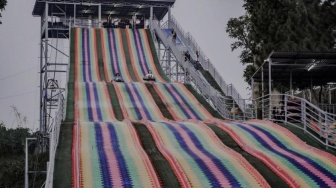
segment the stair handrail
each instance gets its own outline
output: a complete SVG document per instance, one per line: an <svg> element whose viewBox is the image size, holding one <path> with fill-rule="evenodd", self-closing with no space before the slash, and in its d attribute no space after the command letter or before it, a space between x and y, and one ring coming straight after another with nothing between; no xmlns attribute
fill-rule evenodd
<svg viewBox="0 0 336 188"><path fill-rule="evenodd" d="M62 121L65 119L64 113L65 115L65 98L63 94L59 94L58 103L58 109L57 109L54 123L53 123L51 131L49 133L49 160L47 172L47 176L45 184L45 187L52 188L53 184L54 167L55 163L55 157L59 139L60 129Z"/></svg>
<svg viewBox="0 0 336 188"><path fill-rule="evenodd" d="M334 128L336 123L336 115L325 111L320 108L316 105L303 98L285 94L272 94L256 99L256 104L263 104L255 106L261 106L262 119L267 119L274 122L279 123L284 123L295 126L311 136L317 141L323 144L327 147L336 149L336 129ZM281 107L279 112L279 106Z"/></svg>
<svg viewBox="0 0 336 188"><path fill-rule="evenodd" d="M202 80L201 76L198 76L199 72L195 70L189 61L184 61L184 57L176 46L172 41L170 37L168 37L163 33L162 29L156 22L152 22L152 28L155 32L158 37L162 40L162 43L165 47L170 49L174 55L176 59L184 69L185 70L187 71L189 75L188 75L200 89L202 91L202 95L209 99L210 97L214 101L216 109L220 112L223 117L227 119L231 119L225 105L221 104L224 102L219 98L220 95L218 91L216 90L203 78L205 80Z"/></svg>
<svg viewBox="0 0 336 188"><path fill-rule="evenodd" d="M209 71L209 72L218 84L223 91L225 95L232 96L235 101L240 109L244 112L246 111L246 105L241 96L233 85L230 88L228 85L219 73L208 57L207 57L194 38L189 31L186 33L174 17L174 16L171 15L170 21L168 20L164 25L163 23L162 28L171 29L169 28L174 28L177 34L184 44L189 46L194 53L199 52L199 61L202 66L203 67L207 70Z"/></svg>

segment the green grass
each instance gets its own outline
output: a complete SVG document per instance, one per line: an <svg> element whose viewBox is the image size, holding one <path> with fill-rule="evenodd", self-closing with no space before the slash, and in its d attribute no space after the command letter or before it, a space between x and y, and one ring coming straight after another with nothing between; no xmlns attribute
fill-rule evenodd
<svg viewBox="0 0 336 188"><path fill-rule="evenodd" d="M54 172L53 187L58 188L71 187L72 185L72 150L72 144L73 126L73 122L62 122L61 126L58 145L56 152L55 161Z"/></svg>
<svg viewBox="0 0 336 188"><path fill-rule="evenodd" d="M133 123L133 125L137 131L140 138L140 140L144 149L149 157L154 167L156 172L158 175L163 187L181 187L181 186L174 172L169 163L166 159L161 153L158 149L151 134L145 125L140 123Z"/></svg>
<svg viewBox="0 0 336 188"><path fill-rule="evenodd" d="M198 93L197 92L191 85L185 85L185 86L195 97L203 106L211 115L219 119L223 119L223 118L216 110L212 108L208 102Z"/></svg>
<svg viewBox="0 0 336 188"><path fill-rule="evenodd" d="M151 94L156 104L159 108L161 112L167 119L174 120L173 116L170 113L167 107L163 101L161 99L155 90L152 84L147 83L145 84L147 88Z"/></svg>
<svg viewBox="0 0 336 188"><path fill-rule="evenodd" d="M127 66L129 73L133 81L138 81L135 75L132 65L132 61L131 61L129 48L127 40L126 31L125 29L121 29L122 38L122 42L124 50ZM136 61L135 63L137 63Z"/></svg>
<svg viewBox="0 0 336 188"><path fill-rule="evenodd" d="M112 84L113 83L107 83L107 85L111 101L111 104L117 120L122 121L124 118L121 107L119 103L118 98L116 94L116 92Z"/></svg>
<svg viewBox="0 0 336 188"><path fill-rule="evenodd" d="M211 124L207 124L215 133L224 144L240 154L261 174L270 185L272 187L280 187L282 188L289 187L285 181L283 180L274 172L261 161L257 158L251 155L247 152L242 149L232 138L229 134L224 131L216 126Z"/></svg>

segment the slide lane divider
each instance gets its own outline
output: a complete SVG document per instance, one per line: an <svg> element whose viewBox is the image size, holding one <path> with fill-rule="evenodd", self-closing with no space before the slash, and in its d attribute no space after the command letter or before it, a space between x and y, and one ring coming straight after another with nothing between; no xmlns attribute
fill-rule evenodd
<svg viewBox="0 0 336 188"><path fill-rule="evenodd" d="M301 185L289 174L286 171L279 167L277 163L265 154L262 152L257 150L243 141L242 137L233 130L227 125L225 124L228 122L223 122L219 120L215 120L217 121L212 123L214 124L224 131L228 133L236 142L239 146L249 153L257 158L262 161L279 176L291 187L301 187ZM233 123L235 122L230 122Z"/></svg>
<svg viewBox="0 0 336 188"><path fill-rule="evenodd" d="M233 150L227 146L222 142L211 128L204 124L204 122L195 120L190 120L187 122L192 122L203 128L207 133L207 134L211 136L209 138L222 150L217 150L223 152L228 155L233 156L237 163L238 162L241 166L240 170L239 172L244 174L245 176L243 177L247 177L247 175L251 175L253 177L253 181L257 181L255 182L262 187L270 187L270 186L261 174L244 158L238 153ZM237 164L233 166L237 167ZM252 178L248 178L246 179L250 179Z"/></svg>
<svg viewBox="0 0 336 188"><path fill-rule="evenodd" d="M183 170L179 164L179 163L164 145L160 137L158 132L155 130L150 121L146 120L145 120L143 121L142 121L146 126L150 132L155 142L155 143L159 150L162 154L167 160L174 172L180 183L182 187L186 188L190 188L192 187L186 175Z"/></svg>
<svg viewBox="0 0 336 188"><path fill-rule="evenodd" d="M332 162L330 163L336 164L336 157L333 155L329 153L319 149L311 146L307 144L303 141L297 137L297 136L287 129L272 122L268 121L260 120L255 120L257 119L253 120L250 120L246 122L249 123L257 123L260 125L262 125L269 126L269 127L281 132L282 134L288 137L296 143L297 147L297 148L301 148L308 153L314 152L318 156L322 156L325 158L326 158Z"/></svg>
<svg viewBox="0 0 336 188"><path fill-rule="evenodd" d="M163 80L162 82L170 82L170 80L164 72L161 67L158 56L156 50L156 48L153 41L153 38L149 29L145 29L146 36L145 36L149 46L148 48L150 49L150 57L154 59L153 60L155 68L153 68L154 70L156 69L159 73Z"/></svg>
<svg viewBox="0 0 336 188"><path fill-rule="evenodd" d="M165 91L167 92L161 91L164 89L160 89L158 83L152 83L154 89L158 94L159 96L166 106L171 115L173 116L174 120L178 121L182 121L187 119L190 118L190 117L187 111L179 105L179 108L174 108L173 106L169 105L169 102L167 101L173 101L174 99L172 95L166 90Z"/></svg>
<svg viewBox="0 0 336 188"><path fill-rule="evenodd" d="M125 108L122 95L121 95L118 85L120 83L111 83L113 86L117 96L118 100L119 103L121 108L124 119L129 119L130 117L127 110Z"/></svg>
<svg viewBox="0 0 336 188"><path fill-rule="evenodd" d="M135 81L142 82L142 80L144 76L144 74L140 74L139 70L138 70L137 66L139 63L137 58L133 55L137 53L132 46L130 37L128 31L128 29L124 29L126 30L122 30L124 35L124 40L123 42L127 44L125 45L129 53L128 53L130 60L130 64L132 64L128 67L132 68L134 75L136 79L137 80L132 80Z"/></svg>
<svg viewBox="0 0 336 188"><path fill-rule="evenodd" d="M139 52L140 57L142 64L141 62L142 67L148 71L149 70L153 71L152 72L155 76L157 81L160 82L165 82L165 81L161 76L155 65L153 58L153 54L151 54L151 49L148 43L149 42L145 31L144 29L138 29L137 30L133 30L132 29L133 35L135 38L134 42L135 41L137 49Z"/></svg>
<svg viewBox="0 0 336 188"><path fill-rule="evenodd" d="M144 49L145 49L144 54L147 60L147 62L151 62L148 65L158 79L159 82L169 82L169 81L165 79L163 75L162 75L160 70L161 68L162 67L157 67L154 58L156 57L153 57L158 55L155 52L153 55L152 51L153 52L151 47L149 37L147 32L146 29L141 29L137 31L139 34L141 41L142 45L143 43Z"/></svg>
<svg viewBox="0 0 336 188"><path fill-rule="evenodd" d="M178 89L181 94L187 98L189 98L189 101L195 101L191 103L194 104L196 104L196 107L193 107L199 111L198 113L200 114L204 114L203 120L209 119L213 119L213 117L203 106L197 99L185 86L185 85L180 82L177 82L175 87Z"/></svg>
<svg viewBox="0 0 336 188"><path fill-rule="evenodd" d="M150 180L152 184L152 187L162 187L162 186L158 178L158 173L157 175L152 164L147 154L141 145L140 139L138 134L137 133L130 120L125 120L126 124L127 124L131 131L131 138L133 139L135 146L143 161L146 169L149 175Z"/></svg>
<svg viewBox="0 0 336 188"><path fill-rule="evenodd" d="M251 124L247 125L237 124L240 128L248 132L263 145L263 147L267 149L270 153L275 154L275 158L276 157L280 159L283 158L289 161L289 165L293 165L297 169L301 171L305 176L301 175L299 176L308 182L307 178L314 181L308 184L313 186L314 182L323 187L328 187L332 186L325 183L332 181L327 177L327 173L330 177L330 173L318 167L319 165L310 160L296 152L292 151L282 144L274 137L268 133L259 129ZM335 185L335 182L331 183Z"/></svg>

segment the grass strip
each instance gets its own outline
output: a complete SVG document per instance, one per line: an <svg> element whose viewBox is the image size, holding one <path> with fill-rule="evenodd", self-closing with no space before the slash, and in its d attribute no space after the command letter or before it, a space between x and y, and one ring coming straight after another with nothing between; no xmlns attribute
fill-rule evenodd
<svg viewBox="0 0 336 188"><path fill-rule="evenodd" d="M282 179L274 172L267 166L261 161L244 150L234 141L230 135L215 125L211 124L207 124L215 133L220 140L227 146L237 152L241 154L255 169L259 171L259 172L265 179L270 185L272 187L283 187L281 188L289 187L287 183Z"/></svg>
<svg viewBox="0 0 336 188"><path fill-rule="evenodd" d="M165 81L166 82L170 82L169 78L167 76L164 72L160 64L157 54L152 35L149 29L146 29L147 37L149 41L150 46L151 50L150 48L153 57L156 68L158 71L160 75Z"/></svg>
<svg viewBox="0 0 336 188"><path fill-rule="evenodd" d="M100 32L100 29L95 29L96 31L96 43L97 49L94 50L97 50L98 58L98 64L100 77L102 81L104 81L108 82L108 79L107 81L105 76L104 69L104 65L102 52L102 48L101 44L102 40Z"/></svg>
<svg viewBox="0 0 336 188"><path fill-rule="evenodd" d="M133 123L133 125L137 131L140 138L140 140L145 151L149 157L153 165L155 170L158 175L163 187L181 187L181 186L174 172L169 163L166 159L161 153L158 149L151 134L145 125L140 123Z"/></svg>
<svg viewBox="0 0 336 188"><path fill-rule="evenodd" d="M132 66L132 62L130 56L130 52L127 40L126 31L125 29L121 29L122 39L123 49L125 54L126 62L128 70L129 73L133 81L137 82L138 81L135 75L135 73Z"/></svg>
<svg viewBox="0 0 336 188"><path fill-rule="evenodd" d="M108 91L110 96L111 102L111 104L113 108L113 110L115 114L116 119L120 121L122 121L124 118L121 107L119 103L117 95L112 83L108 82L107 85Z"/></svg>
<svg viewBox="0 0 336 188"><path fill-rule="evenodd" d="M73 122L63 122L61 125L59 139L58 146L56 152L55 161L54 172L53 183L53 187L57 188L72 187L72 167L71 169L72 163L72 151L71 153L72 147L73 123Z"/></svg>
<svg viewBox="0 0 336 188"><path fill-rule="evenodd" d="M209 103L198 93L197 92L191 85L186 84L184 85L195 97L203 106L211 115L219 119L224 119L215 109L211 107Z"/></svg>
<svg viewBox="0 0 336 188"><path fill-rule="evenodd" d="M164 102L162 101L158 94L155 90L153 85L148 83L145 84L148 90L151 94L156 104L159 108L161 112L167 119L174 120L173 116L172 116Z"/></svg>

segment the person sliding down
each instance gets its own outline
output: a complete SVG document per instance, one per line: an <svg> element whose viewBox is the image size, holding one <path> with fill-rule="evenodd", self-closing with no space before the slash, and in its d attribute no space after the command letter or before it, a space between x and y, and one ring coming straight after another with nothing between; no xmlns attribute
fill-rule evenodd
<svg viewBox="0 0 336 188"><path fill-rule="evenodd" d="M155 78L151 71L149 69L149 71L145 76L143 79L143 80L148 81L155 81Z"/></svg>
<svg viewBox="0 0 336 188"><path fill-rule="evenodd" d="M115 82L123 82L123 80L121 76L120 77L119 73L116 73L114 79Z"/></svg>

